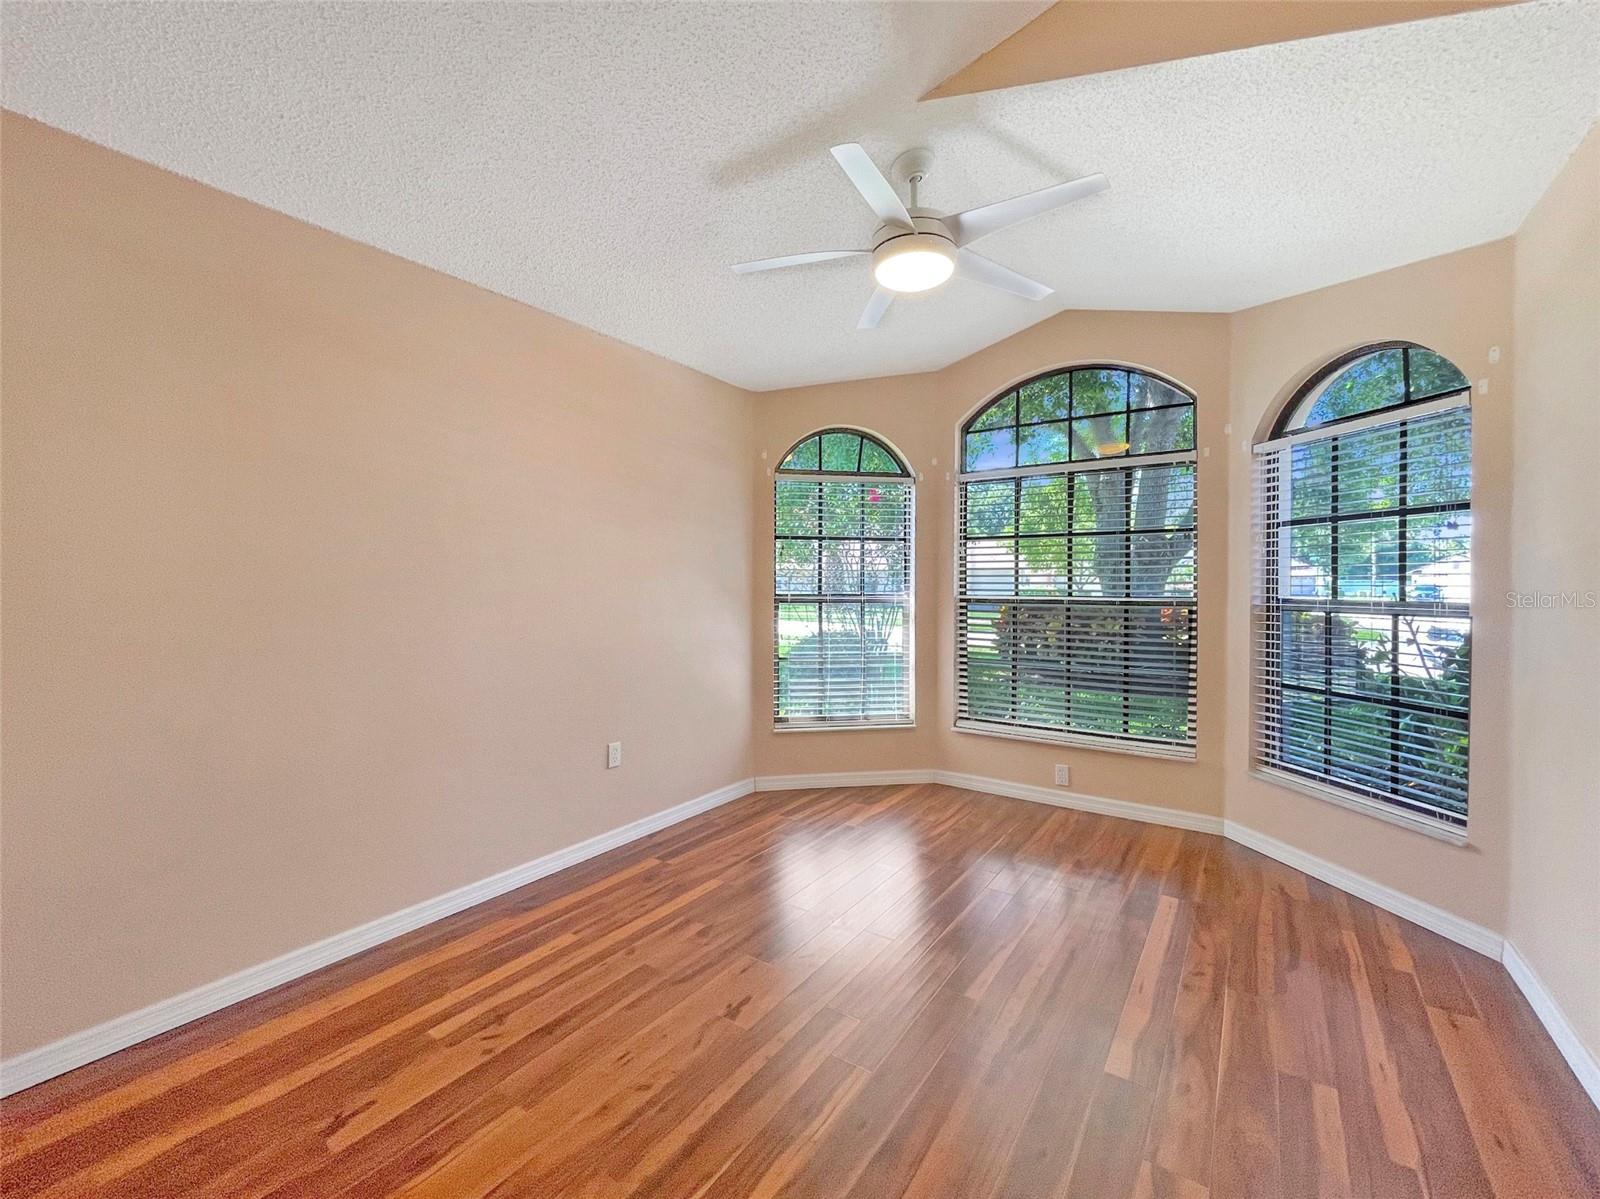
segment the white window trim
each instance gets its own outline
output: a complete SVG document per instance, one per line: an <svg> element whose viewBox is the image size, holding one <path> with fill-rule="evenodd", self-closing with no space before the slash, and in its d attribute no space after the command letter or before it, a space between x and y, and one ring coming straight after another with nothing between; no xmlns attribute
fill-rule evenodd
<svg viewBox="0 0 1600 1199"><path fill-rule="evenodd" d="M1058 734L1044 731L958 718L952 726L954 732L1038 743L1070 746L1089 750L1170 761L1191 762L1197 760L1197 747L1192 744L1172 742L1143 742L1100 735L1064 731Z"/></svg>
<svg viewBox="0 0 1600 1199"><path fill-rule="evenodd" d="M1384 408L1360 417L1351 418L1334 423L1297 430L1274 439L1253 444L1252 450L1256 455L1284 449L1293 445L1422 418L1426 416L1470 406L1470 389L1451 393L1438 398L1409 405Z"/></svg>
<svg viewBox="0 0 1600 1199"><path fill-rule="evenodd" d="M915 719L908 721L882 722L873 723L864 721L841 721L829 723L802 723L774 724L773 733L863 732L868 731L897 731L917 728Z"/></svg>
<svg viewBox="0 0 1600 1199"><path fill-rule="evenodd" d="M1412 813L1393 805L1293 774L1263 762L1253 761L1249 773L1252 778L1348 809L1453 844L1463 846L1469 844L1467 829L1418 813Z"/></svg>

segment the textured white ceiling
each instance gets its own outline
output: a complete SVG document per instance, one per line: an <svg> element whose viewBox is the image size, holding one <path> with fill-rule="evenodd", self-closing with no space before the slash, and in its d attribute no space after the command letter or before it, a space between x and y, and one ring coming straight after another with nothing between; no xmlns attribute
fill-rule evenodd
<svg viewBox="0 0 1600 1199"><path fill-rule="evenodd" d="M395 4L9 3L0 8L4 105L184 175L535 305L728 380L755 389L936 369L1066 307L1229 311L1511 234L1597 115L1600 4L1554 0L918 105L916 97L1042 10L1044 3ZM962 281L896 306L875 333L853 327L871 286L862 259L736 278L729 263L808 249L865 246L875 223L826 150L859 139L884 167L907 145L928 144L938 158L922 203L954 211L1099 169L1112 179L1109 192L983 241L978 249L1058 289L1037 305Z"/></svg>

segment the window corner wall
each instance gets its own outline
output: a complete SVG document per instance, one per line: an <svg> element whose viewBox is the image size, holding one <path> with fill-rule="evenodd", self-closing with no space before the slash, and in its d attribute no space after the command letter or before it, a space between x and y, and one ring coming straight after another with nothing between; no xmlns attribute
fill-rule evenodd
<svg viewBox="0 0 1600 1199"><path fill-rule="evenodd" d="M1070 766L1070 792L1226 818L1496 932L1505 928L1510 845L1508 613L1491 599L1506 592L1510 575L1511 242L1504 240L1230 315L1065 312L935 373L766 393L757 397L756 438L769 469L801 435L838 423L871 429L904 451L919 480L917 494L917 723L914 729L785 735L755 726L756 774L762 777L876 771L941 771L1050 789L1056 763ZM1474 613L1470 840L1463 846L1425 836L1260 779L1251 770L1252 449L1295 389L1344 350L1398 339L1434 349L1487 389L1473 394L1474 592L1482 601ZM1061 367L1104 362L1126 364L1181 383L1196 395L1199 629L1196 756L1192 762L1142 758L1079 746L1012 740L955 729L955 563L959 429L984 403L1024 380ZM757 552L756 703L770 704L771 621L771 477L758 470Z"/></svg>
<svg viewBox="0 0 1600 1199"><path fill-rule="evenodd" d="M1228 612L1226 799L1228 820L1498 933L1505 927L1510 831L1507 612L1496 600L1506 591L1510 565L1511 306L1511 242L1501 241L1235 313L1230 328L1232 442L1228 454L1229 489L1236 498L1228 529L1228 568L1237 601ZM1473 630L1470 830L1467 845L1450 843L1329 803L1260 777L1252 770L1253 684L1251 592L1255 567L1252 495L1255 443L1269 439L1287 397L1315 372L1346 351L1396 340L1424 346L1456 364L1472 384Z"/></svg>
<svg viewBox="0 0 1600 1199"><path fill-rule="evenodd" d="M1443 839L1464 841L1467 834L1472 589L1471 385L1459 369L1428 349L1406 343L1382 343L1337 356L1290 399L1268 439L1254 444L1253 539L1256 567L1252 595L1252 767L1266 778Z"/></svg>
<svg viewBox="0 0 1600 1199"><path fill-rule="evenodd" d="M884 771L949 773L1050 788L1057 762L1071 767L1071 792L1216 817L1221 815L1221 724L1222 616L1227 598L1225 452L1222 428L1227 413L1227 317L1221 315L1075 312L1059 315L938 372L763 393L756 396L755 577L752 587L755 676L752 680L756 773L762 779ZM1014 383L1053 369L1108 361L1177 381L1196 394L1199 548L1198 722L1193 760L1166 760L1067 744L1045 744L956 729L955 549L961 425L986 402ZM802 436L835 425L876 433L905 455L916 478L915 723L912 728L864 728L802 733L776 732L760 713L771 710L773 691L773 485L778 461Z"/></svg>
<svg viewBox="0 0 1600 1199"><path fill-rule="evenodd" d="M939 668L934 582L940 569L936 540L928 534L943 476L930 463L939 456L930 427L918 418L917 377L903 377L754 394L755 453L751 470L754 491L752 609L752 698L755 775L763 781L801 775L927 770L935 754L932 732L938 722ZM881 439L905 462L912 499L911 590L911 722L852 722L833 729L818 722L796 721L797 727L780 729L775 718L778 649L775 605L779 590L774 536L779 523L775 497L787 473L780 469L788 452L812 434L840 427Z"/></svg>
<svg viewBox="0 0 1600 1199"><path fill-rule="evenodd" d="M1228 315L1068 312L937 372L757 395L756 438L770 465L804 432L839 423L873 429L904 450L919 479L917 498L917 726L913 729L782 737L757 724L754 750L757 776L930 770L1049 788L1055 763L1070 765L1072 792L1212 815L1478 927L1488 944L1505 934L1547 984L1592 1052L1600 1046L1600 810L1593 781L1600 777L1599 608L1584 605L1600 588L1592 461L1600 436L1600 228L1600 134L1592 133L1517 236ZM1432 837L1258 778L1251 767L1252 452L1296 389L1342 352L1391 340L1426 346L1458 366L1472 386L1473 620L1469 833L1465 845ZM1196 761L1168 762L970 734L954 729L957 431L986 402L1024 379L1063 366L1106 361L1145 367L1187 385L1197 397L1199 659ZM771 702L771 628L771 476L758 472L756 634L756 706ZM1522 608L1507 597L1535 596Z"/></svg>

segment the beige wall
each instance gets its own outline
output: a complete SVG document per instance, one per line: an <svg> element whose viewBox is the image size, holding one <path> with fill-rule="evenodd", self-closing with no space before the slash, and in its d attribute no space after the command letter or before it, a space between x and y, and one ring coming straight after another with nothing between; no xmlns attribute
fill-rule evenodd
<svg viewBox="0 0 1600 1199"><path fill-rule="evenodd" d="M1221 813L1222 727L1219 719L1223 671L1222 614L1226 606L1225 541L1227 503L1222 431L1228 396L1226 315L1068 311L938 372L766 393L756 397L758 452L765 456L757 483L755 530L755 756L759 775L906 768L936 768L1049 787L1057 761L1072 767L1071 791L1214 814ZM959 427L971 412L1018 380L1064 364L1109 361L1143 366L1189 386L1198 396L1199 492L1199 748L1195 762L1179 762L954 731L954 652L953 564L956 450ZM904 452L918 473L916 611L917 727L913 730L775 733L771 721L772 651L772 483L769 473L789 446L807 433L828 424L850 424L876 432ZM893 312L891 320L916 321L916 304L908 301Z"/></svg>
<svg viewBox="0 0 1600 1199"><path fill-rule="evenodd" d="M3 123L4 659L4 1054L12 1055L750 776L750 404L744 392L481 290L7 114ZM604 769L605 741L625 741L624 767Z"/></svg>
<svg viewBox="0 0 1600 1199"><path fill-rule="evenodd" d="M1228 818L1491 929L1504 929L1510 829L1507 662L1508 613L1497 600L1507 588L1510 568L1511 243L1504 240L1237 313L1232 320L1232 442L1227 458L1233 495L1249 497L1252 483L1251 440L1264 431L1288 393L1316 367L1344 349L1383 339L1409 340L1434 349L1456 363L1469 379L1489 385L1473 393L1473 573L1474 609L1469 844L1460 847L1252 777L1250 762L1249 602L1253 564L1250 503L1235 503L1228 532L1230 589L1239 600L1228 613L1227 701L1223 717L1228 739L1225 788ZM1498 365L1489 364L1491 346L1502 353Z"/></svg>
<svg viewBox="0 0 1600 1199"><path fill-rule="evenodd" d="M1599 413L1598 155L1594 135L1518 237L1233 315L1065 312L937 373L750 395L528 308L8 115L3 124L4 653L3 1053L14 1054L750 775L934 768L1049 786L1054 762L1073 766L1072 791L1221 815L1513 937L1589 1039L1600 1046L1600 823L1595 609L1512 610L1505 592L1600 589L1595 523L1585 516ZM1249 776L1250 440L1304 375L1344 348L1394 337L1441 351L1475 381L1475 640L1471 844L1455 847ZM1117 361L1170 375L1199 396L1200 732L1192 764L954 732L952 555L957 428L971 411L1022 377L1084 361ZM800 436L832 423L862 426L900 448L918 473L915 729L779 734L771 731L771 467ZM603 744L625 741L625 767L603 769Z"/></svg>
<svg viewBox="0 0 1600 1199"><path fill-rule="evenodd" d="M1517 531L1512 545L1510 587L1521 594L1577 594L1580 606L1511 609L1511 793L1514 803L1508 936L1556 998L1590 1051L1600 1058L1600 606L1600 525L1594 510L1600 448L1600 129L1592 131L1516 236L1514 270L1516 340L1512 516Z"/></svg>

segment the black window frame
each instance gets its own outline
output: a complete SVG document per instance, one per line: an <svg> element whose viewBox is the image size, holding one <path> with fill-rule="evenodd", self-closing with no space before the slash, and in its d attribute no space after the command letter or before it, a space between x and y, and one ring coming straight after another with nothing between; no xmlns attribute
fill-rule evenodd
<svg viewBox="0 0 1600 1199"><path fill-rule="evenodd" d="M1454 367L1454 363L1425 346L1407 341L1391 340L1364 345L1340 354L1321 367L1299 386L1284 405L1272 428L1270 439L1274 440L1300 433L1320 432L1379 414L1399 413L1405 409L1470 391L1471 386L1462 371L1462 385L1424 392L1415 391L1412 385L1411 352L1418 350L1435 355ZM1402 350L1402 399L1397 403L1379 406L1314 425L1304 423L1326 383L1340 375L1354 363L1382 352Z"/></svg>
<svg viewBox="0 0 1600 1199"><path fill-rule="evenodd" d="M1198 398L1190 388L1159 372L1125 363L1096 360L1055 367L1013 383L980 405L960 426L957 436L955 583L956 729L966 731L1185 759L1195 757L1198 735L1197 689L1199 620L1198 519ZM1135 610L1149 609L1182 626L1187 664L1184 704L1184 734L1178 738L1142 736L1132 731L1134 694L1128 683L1134 654L1125 640L1121 645L1123 685L1120 732L1071 724L1074 684L1072 663L1062 658L1066 691L1062 725L1026 720L1017 682L1013 678L1011 710L1005 720L978 713L970 705L969 608L1010 604L1028 618L1035 608L1057 607L1063 629L1075 626L1091 610L1110 611L1127 621ZM1019 580L1008 595L981 594L964 585L969 542L1003 540L1019 542L1031 536L1020 531L1024 479L1065 477L1068 508L1064 536L1068 540L1114 533L1132 539L1147 531L1187 534L1193 560L1193 590L1186 597L1134 596L1126 578L1123 596L1074 595L1075 580L1059 596L1025 595ZM1188 467L1195 505L1187 523L1166 522L1153 531L1139 524L1129 499L1136 471L1169 465ZM1074 528L1075 478L1084 471L1113 471L1125 480L1122 530L1086 530ZM969 530L969 487L1010 481L1015 488L1013 533L1007 536ZM1131 420L1135 412L1182 411L1189 415L1189 446L1133 452ZM1076 456L1072 422L1104 416L1122 416L1126 447L1116 453ZM1073 375L1111 371L1125 376L1121 407L1079 413ZM1022 429L1060 423L1067 426L1067 458L1042 463L1022 463ZM1030 421L1022 420L1022 393L1033 384L1056 379L1066 380L1066 415ZM968 468L968 435L1011 429L1013 449L1011 466ZM1142 378L1171 390L1179 399L1161 404L1135 405L1136 380ZM997 406L1011 403L1011 421L976 429ZM1105 669L1086 666L1086 677L1104 680Z"/></svg>
<svg viewBox="0 0 1600 1199"><path fill-rule="evenodd" d="M1329 501L1327 514L1292 515L1292 493L1276 483L1271 500L1278 510L1253 513L1260 530L1256 586L1258 609L1252 620L1252 690L1274 706L1259 717L1252 709L1252 759L1255 766L1303 780L1318 789L1349 795L1405 820L1465 839L1469 819L1472 670L1472 603L1409 597L1410 519L1465 513L1471 529L1473 482L1471 466L1471 384L1453 361L1418 343L1393 340L1364 345L1338 355L1307 378L1285 402L1269 436L1256 446L1257 453L1327 444ZM1465 623L1465 701L1458 706L1430 704L1403 695L1400 677L1400 622L1416 615ZM1400 726L1408 714L1462 722L1466 728L1466 765L1458 814L1439 802L1414 799L1403 794L1404 767ZM1464 410L1469 453L1466 499L1410 504L1412 423ZM1341 597L1339 527L1348 521L1393 520L1396 528L1395 599ZM1335 687L1334 617L1340 614L1390 619L1390 685L1388 695ZM1326 385L1356 363L1381 351L1402 350L1403 399L1317 424L1305 423ZM1341 511L1340 482L1346 439L1397 426L1394 503ZM1348 776L1368 767L1363 762L1336 767L1333 709L1336 702L1385 709L1390 755L1384 787L1365 785ZM1267 752L1263 734L1275 711L1278 747L1292 740L1284 692L1319 698L1323 706L1322 770L1311 770ZM1283 538L1298 528L1327 527L1330 551L1328 595L1304 597L1292 594L1292 575L1283 574ZM1323 615L1322 687L1284 680L1283 646L1292 640L1290 625L1295 614ZM1437 356L1455 370L1461 382L1446 388L1420 391L1412 386L1411 354L1419 350ZM1270 673L1261 660L1263 627L1269 625L1280 649ZM1411 415L1426 404L1428 413Z"/></svg>
<svg viewBox="0 0 1600 1199"><path fill-rule="evenodd" d="M905 728L915 725L914 655L915 525L916 478L903 456L878 435L860 428L838 425L816 429L795 441L780 458L773 474L773 667L772 690L774 731ZM818 612L818 635L825 638L825 610L830 606L856 604L864 617L869 606L896 607L903 613L905 712L888 718L854 715L820 714L785 718L782 714L781 614L785 605L816 604ZM896 537L869 536L863 507L860 528L849 534L826 534L821 486L855 481L863 488L875 482L907 487L903 522ZM801 533L780 532L778 522L781 509L781 490L786 483L813 481L819 485L816 529ZM904 590L888 592L866 591L866 543L887 542L899 545L903 569ZM816 544L815 587L806 591L779 590L779 546L792 540ZM858 542L858 591L831 593L824 586L825 571L824 542ZM858 438L855 469L824 468L824 439L831 434ZM817 447L816 466L785 466L801 448L814 441ZM868 446L875 446L893 469L873 470L863 468Z"/></svg>

